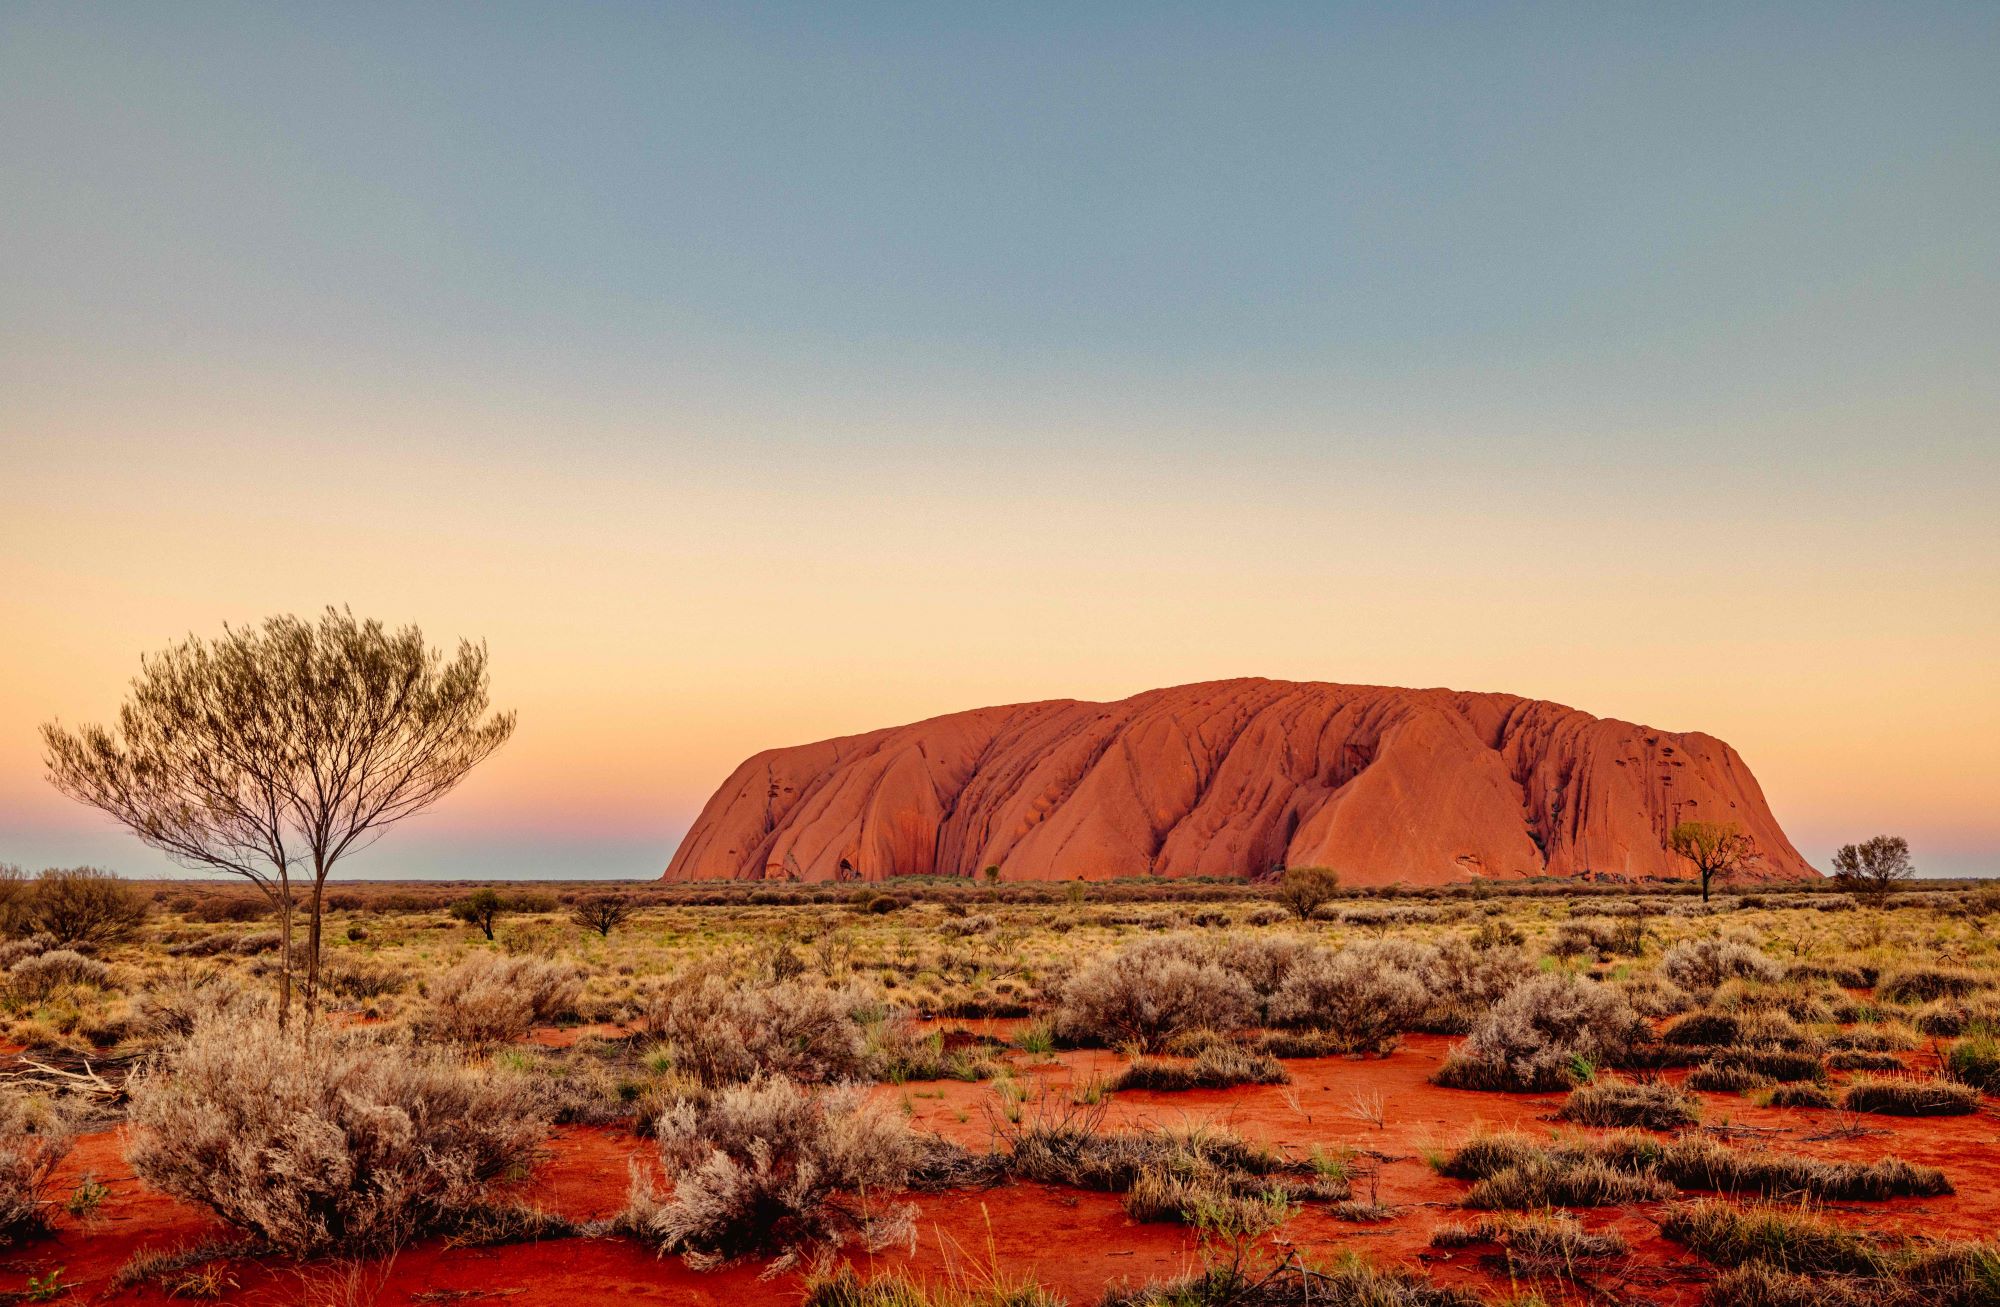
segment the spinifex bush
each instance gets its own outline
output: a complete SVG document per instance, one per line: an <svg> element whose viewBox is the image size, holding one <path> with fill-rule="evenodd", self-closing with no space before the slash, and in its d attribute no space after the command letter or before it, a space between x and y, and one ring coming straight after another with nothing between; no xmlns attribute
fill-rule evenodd
<svg viewBox="0 0 2000 1307"><path fill-rule="evenodd" d="M0 1092L0 1248L42 1232L52 1203L52 1184L54 1172L69 1151L74 1138L74 1113L62 1102L7 1089Z"/></svg>
<svg viewBox="0 0 2000 1307"><path fill-rule="evenodd" d="M773 1255L771 1273L793 1264L809 1252L834 1248L851 1239L873 1250L912 1236L914 1212L908 1205L884 1205L879 1196L905 1186L919 1157L919 1143L900 1117L866 1101L857 1088L811 1089L774 1075L679 1101L662 1112L655 1127L661 1165L673 1189L663 1198L644 1175L637 1173L622 1224L635 1235L701 1269L754 1253Z"/></svg>
<svg viewBox="0 0 2000 1307"><path fill-rule="evenodd" d="M1763 953L1750 942L1740 938L1709 937L1682 941L1669 948L1661 958L1660 971L1673 983L1694 994L1709 995L1731 979L1777 981L1784 976L1784 966Z"/></svg>
<svg viewBox="0 0 2000 1307"><path fill-rule="evenodd" d="M1644 1036L1643 1024L1617 989L1567 975L1548 975L1529 980L1509 991L1451 1054L1435 1074L1435 1083L1454 1088L1512 1091L1546 1091L1563 1088L1576 1079L1579 1068L1616 1064Z"/></svg>
<svg viewBox="0 0 2000 1307"><path fill-rule="evenodd" d="M1208 945L1195 936L1173 936L1139 941L1085 965L1064 984L1056 1016L1058 1036L1071 1042L1116 1045L1135 1042L1148 1051L1158 1049L1172 1034L1191 1029L1231 1030L1250 1024L1257 1012L1255 994L1247 980L1220 965Z"/></svg>
<svg viewBox="0 0 2000 1307"><path fill-rule="evenodd" d="M1840 1099L1841 1106L1850 1111L1909 1116L1966 1115L1979 1110L1980 1091L1971 1085L1950 1080L1913 1077L1880 1076L1857 1079L1847 1087Z"/></svg>
<svg viewBox="0 0 2000 1307"><path fill-rule="evenodd" d="M438 976L426 986L431 1008L419 1022L426 1035L460 1045L475 1046L512 1041L525 1035L535 1023L549 1021L572 1010L582 990L583 978L575 967L535 957L476 954Z"/></svg>
<svg viewBox="0 0 2000 1307"><path fill-rule="evenodd" d="M7 987L12 993L30 1001L38 1001L65 986L86 986L103 987L109 982L110 970L106 964L69 949L54 949L18 961L7 973Z"/></svg>
<svg viewBox="0 0 2000 1307"><path fill-rule="evenodd" d="M1132 1089L1160 1091L1223 1088L1246 1084L1287 1084L1291 1078L1275 1057L1223 1041L1207 1043L1191 1061L1170 1061L1143 1056L1134 1059L1108 1087L1114 1090Z"/></svg>
<svg viewBox="0 0 2000 1307"><path fill-rule="evenodd" d="M1670 1130L1699 1123L1702 1112L1698 1098L1662 1081L1629 1081L1601 1078L1572 1090L1559 1113L1561 1119L1577 1124L1602 1127L1636 1127L1654 1130Z"/></svg>
<svg viewBox="0 0 2000 1307"><path fill-rule="evenodd" d="M857 1015L870 1012L877 1002L867 992L853 987L837 989L802 981L750 985L706 968L675 980L656 996L646 1012L650 1033L664 1042L680 1072L710 1086L746 1082L761 1074L781 1075L799 1084L859 1079L867 1070L870 1054L865 1030Z"/></svg>
<svg viewBox="0 0 2000 1307"><path fill-rule="evenodd" d="M519 1079L468 1067L441 1053L319 1031L309 1040L258 1021L204 1024L132 1084L130 1161L139 1177L162 1192L204 1205L225 1220L294 1255L379 1252L424 1231L451 1227L482 1204L490 1184L528 1171L547 1132L548 1118Z"/></svg>
<svg viewBox="0 0 2000 1307"><path fill-rule="evenodd" d="M1876 988L1876 998L1889 1003L1915 1004L1950 998L1961 998L1993 985L1996 978L1993 974L1951 968L1929 967L1907 967L1883 975Z"/></svg>

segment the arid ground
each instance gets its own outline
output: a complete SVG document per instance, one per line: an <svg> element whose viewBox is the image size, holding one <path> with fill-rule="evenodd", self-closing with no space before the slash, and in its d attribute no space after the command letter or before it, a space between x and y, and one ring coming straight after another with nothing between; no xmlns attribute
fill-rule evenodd
<svg viewBox="0 0 2000 1307"><path fill-rule="evenodd" d="M145 920L103 944L9 943L5 1072L18 1096L64 1103L73 1137L5 1251L0 1291L73 1301L693 1303L1255 1302L1982 1303L2000 1291L2000 1128L1989 1092L2000 1091L2000 894L1945 884L1870 903L1822 888L1720 893L1706 906L1686 886L1535 885L1337 897L1303 920L1251 886L1189 882L1054 886L924 882L868 886L502 886L483 925L465 886L369 885L335 890L317 1046L474 1078L519 1131L487 1173L453 1179L404 1222L290 1205L278 1157L356 1157L353 1185L389 1172L346 1108L321 1108L310 1127L251 1113L208 1154L184 1097L269 1024L278 938L255 899L225 887L151 884ZM221 1165L263 1196L205 1196L187 1168L236 1149ZM572 920L575 901L611 892L633 909L603 935Z"/></svg>

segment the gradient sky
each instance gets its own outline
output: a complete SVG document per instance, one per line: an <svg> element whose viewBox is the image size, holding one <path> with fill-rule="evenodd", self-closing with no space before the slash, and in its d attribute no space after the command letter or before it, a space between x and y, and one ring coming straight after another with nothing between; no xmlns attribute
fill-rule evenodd
<svg viewBox="0 0 2000 1307"><path fill-rule="evenodd" d="M1108 698L1186 680L1248 675L1506 690L1735 743L1808 858L1878 830L1907 834L1927 872L2000 872L2000 6L1432 6L13 4L0 27L0 860L159 873L165 862L43 783L36 723L105 719L144 652L227 623L335 604L491 644L497 701L522 715L514 742L446 804L349 865L356 876L656 875L709 791L752 750L1023 698Z"/></svg>

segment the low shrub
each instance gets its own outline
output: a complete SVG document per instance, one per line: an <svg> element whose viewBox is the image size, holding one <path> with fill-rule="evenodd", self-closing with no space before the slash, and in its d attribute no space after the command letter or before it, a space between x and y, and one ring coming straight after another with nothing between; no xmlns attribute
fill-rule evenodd
<svg viewBox="0 0 2000 1307"><path fill-rule="evenodd" d="M1451 1054L1433 1077L1437 1084L1454 1088L1535 1092L1559 1089L1587 1076L1587 1068L1614 1064L1644 1037L1643 1025L1621 993L1613 988L1567 975L1545 975L1525 982L1509 991Z"/></svg>
<svg viewBox="0 0 2000 1307"><path fill-rule="evenodd" d="M858 988L835 989L801 980L747 985L715 970L701 969L678 978L655 996L647 1011L646 1028L665 1045L677 1070L707 1086L747 1083L761 1075L780 1076L795 1085L861 1079L869 1070L870 1048L859 1014L875 1010L876 999Z"/></svg>
<svg viewBox="0 0 2000 1307"><path fill-rule="evenodd" d="M1719 936L1679 941L1662 955L1658 970L1668 979L1690 993L1703 996L1712 994L1727 981L1734 979L1776 981L1785 975L1783 966L1745 939Z"/></svg>
<svg viewBox="0 0 2000 1307"><path fill-rule="evenodd" d="M1980 1092L1970 1085L1949 1080L1912 1077L1869 1077L1852 1082L1842 1093L1840 1103L1845 1110L1903 1116L1965 1115L1979 1110Z"/></svg>
<svg viewBox="0 0 2000 1307"><path fill-rule="evenodd" d="M1662 1081L1629 1081L1601 1078L1572 1090L1558 1114L1561 1119L1580 1125L1603 1127L1634 1127L1652 1130L1671 1130L1700 1123L1701 1105L1694 1096Z"/></svg>
<svg viewBox="0 0 2000 1307"><path fill-rule="evenodd" d="M771 1255L770 1275L814 1253L854 1240L872 1250L913 1236L914 1210L908 1206L871 1204L869 1195L904 1188L918 1159L918 1143L900 1117L867 1102L856 1088L809 1088L779 1076L762 1076L673 1104L658 1117L654 1134L671 1194L663 1198L643 1174L637 1174L621 1224L627 1231L700 1270L750 1255Z"/></svg>
<svg viewBox="0 0 2000 1307"><path fill-rule="evenodd" d="M58 948L22 959L7 972L7 984L12 992L29 1001L40 1001L64 986L88 986L102 988L109 984L110 968L102 962L69 949Z"/></svg>
<svg viewBox="0 0 2000 1307"><path fill-rule="evenodd" d="M473 1068L436 1052L321 1031L310 1042L261 1022L205 1023L132 1083L128 1159L139 1177L157 1190L205 1206L226 1221L293 1255L380 1252L422 1232L451 1228L481 1206L492 1183L524 1174L539 1155L548 1119L515 1079Z"/></svg>
<svg viewBox="0 0 2000 1307"><path fill-rule="evenodd" d="M70 1150L75 1136L76 1114L66 1103L9 1088L0 1090L0 1247L7 1247L47 1231L47 1219L54 1206L54 1173Z"/></svg>
<svg viewBox="0 0 2000 1307"><path fill-rule="evenodd" d="M1379 1052L1418 1020L1432 1001L1425 982L1425 963L1434 959L1415 956L1403 941L1373 941L1352 945L1335 952L1315 952L1294 965L1268 1005L1272 1023L1323 1031L1337 1040L1343 1052Z"/></svg>
<svg viewBox="0 0 2000 1307"><path fill-rule="evenodd" d="M426 1036L467 1047L477 1047L520 1039L537 1023L550 1021L571 1013L582 991L583 977L576 967L540 958L477 953L426 983L429 1008L419 1019L418 1026Z"/></svg>
<svg viewBox="0 0 2000 1307"><path fill-rule="evenodd" d="M1133 1042L1146 1051L1158 1050L1172 1034L1192 1029L1233 1030L1251 1023L1258 1007L1250 982L1220 965L1211 949L1194 936L1170 936L1138 941L1082 967L1063 984L1055 1018L1058 1036L1071 1043L1117 1046Z"/></svg>

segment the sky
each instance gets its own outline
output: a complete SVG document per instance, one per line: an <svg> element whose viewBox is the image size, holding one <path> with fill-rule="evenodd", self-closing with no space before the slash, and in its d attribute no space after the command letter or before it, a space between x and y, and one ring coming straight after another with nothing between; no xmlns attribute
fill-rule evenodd
<svg viewBox="0 0 2000 1307"><path fill-rule="evenodd" d="M1236 675L1509 691L1734 743L1809 860L1879 831L1905 834L1923 872L2000 875L2000 6L1970 5L530 5L12 4L0 27L0 861L164 873L165 860L44 783L37 724L108 720L143 653L232 624L329 605L489 644L495 702L520 712L515 739L447 801L349 864L355 877L656 876L709 792L750 752L992 703L1090 697Z"/></svg>

